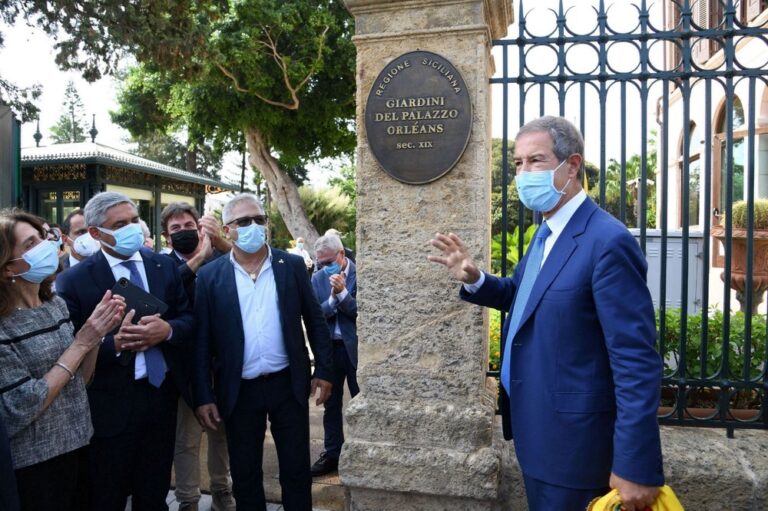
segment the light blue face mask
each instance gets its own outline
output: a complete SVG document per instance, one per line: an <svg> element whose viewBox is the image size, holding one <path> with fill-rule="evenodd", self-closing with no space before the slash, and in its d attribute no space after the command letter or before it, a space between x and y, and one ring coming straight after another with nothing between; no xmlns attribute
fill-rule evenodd
<svg viewBox="0 0 768 511"><path fill-rule="evenodd" d="M115 230L98 227L99 230L113 236L115 240L114 246L108 244L102 240L101 242L108 247L113 249L117 253L126 257L130 257L142 247L144 243L144 236L141 227L139 223L130 223L120 228Z"/></svg>
<svg viewBox="0 0 768 511"><path fill-rule="evenodd" d="M555 172L565 163L564 159L554 170L532 171L522 171L516 175L515 179L519 197L525 206L533 211L542 212L548 212L555 208L561 197L565 194L565 190L570 182L570 178L560 191L554 185L554 178Z"/></svg>
<svg viewBox="0 0 768 511"><path fill-rule="evenodd" d="M45 240L23 254L21 258L12 259L15 260L23 259L29 266L29 270L20 274L14 275L14 277L20 277L25 280L32 283L39 284L57 270L59 262L57 252L58 250L56 242Z"/></svg>
<svg viewBox="0 0 768 511"><path fill-rule="evenodd" d="M334 261L334 262L330 264L323 267L323 271L329 276L335 275L340 273L341 271L341 266L338 262Z"/></svg>
<svg viewBox="0 0 768 511"><path fill-rule="evenodd" d="M237 229L238 238L234 242L240 249L247 253L253 254L259 251L264 246L266 239L266 229L264 226L252 223L245 227L238 227Z"/></svg>

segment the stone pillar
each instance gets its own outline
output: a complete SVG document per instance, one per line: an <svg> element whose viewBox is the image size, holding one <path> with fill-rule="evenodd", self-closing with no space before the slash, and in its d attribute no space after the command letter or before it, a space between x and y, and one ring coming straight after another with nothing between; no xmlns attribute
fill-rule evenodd
<svg viewBox="0 0 768 511"><path fill-rule="evenodd" d="M355 19L357 55L357 210L358 328L360 347L358 374L362 392L346 408L347 437L341 459L340 476L349 493L349 510L360 511L489 510L498 497L501 471L501 451L493 445L496 384L485 376L488 358L487 317L481 308L462 303L458 297L458 285L443 268L427 261L426 255L437 252L427 243L435 232L455 232L468 242L474 258L484 267L490 267L491 127L491 98L489 80L493 73L491 40L504 37L512 18L511 0L344 0ZM365 104L376 76L394 58L415 50L431 51L445 57L461 72L470 93L474 118L469 144L457 165L444 177L425 185L408 185L392 179L379 166L369 149L364 126Z"/></svg>

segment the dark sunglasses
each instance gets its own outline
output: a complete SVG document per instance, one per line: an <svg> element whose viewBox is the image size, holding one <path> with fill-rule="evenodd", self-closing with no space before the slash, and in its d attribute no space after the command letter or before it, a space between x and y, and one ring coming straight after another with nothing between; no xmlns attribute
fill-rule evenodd
<svg viewBox="0 0 768 511"><path fill-rule="evenodd" d="M47 239L51 241L59 241L61 238L61 234L55 229L51 229L46 231L45 230L46 238Z"/></svg>
<svg viewBox="0 0 768 511"><path fill-rule="evenodd" d="M239 227L246 227L254 223L262 226L266 225L268 221L268 217L264 215L259 215L255 216L248 216L235 219L231 221L228 225L235 224Z"/></svg>
<svg viewBox="0 0 768 511"><path fill-rule="evenodd" d="M339 251L334 258L327 261L317 261L316 266L319 270L334 263L337 262L338 256L340 252Z"/></svg>

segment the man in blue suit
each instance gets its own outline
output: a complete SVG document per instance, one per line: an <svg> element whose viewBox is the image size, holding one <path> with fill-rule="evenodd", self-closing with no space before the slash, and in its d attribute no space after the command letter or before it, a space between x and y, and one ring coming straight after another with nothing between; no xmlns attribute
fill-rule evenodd
<svg viewBox="0 0 768 511"><path fill-rule="evenodd" d="M198 273L194 306L198 325L193 386L197 416L203 426L215 430L221 422L225 422L234 492L238 510L266 511L262 466L263 445L268 417L278 456L283 507L288 511L312 511L309 448L309 396L319 390L316 405L324 403L331 394L332 354L329 333L319 305L314 295L303 258L266 245L267 218L257 197L250 194L239 194L225 205L222 214L225 233L233 243L233 251L202 267ZM301 323L303 322L314 356L315 366L313 375Z"/></svg>
<svg viewBox="0 0 768 511"><path fill-rule="evenodd" d="M339 457L344 440L342 411L343 405L343 390L345 378L352 398L360 392L356 378L357 356L357 340L356 323L357 313L356 290L356 268L354 262L345 256L345 249L339 237L331 234L320 237L315 243L315 248L318 271L312 276L312 285L325 317L333 344L334 373L331 382L333 386L331 396L326 403L323 419L324 431L324 451L311 468L313 476L321 476L337 470Z"/></svg>
<svg viewBox="0 0 768 511"><path fill-rule="evenodd" d="M592 499L606 492L609 486L619 490L625 511L639 511L652 504L664 479L657 417L661 378L661 360L654 347L656 333L653 306L646 282L646 260L628 229L589 199L581 186L584 146L581 134L565 118L543 117L522 126L515 143L516 184L521 201L529 208L542 213L545 220L512 278L501 278L479 271L462 240L454 234L438 234L431 244L442 251L442 256L429 256L429 260L444 265L462 283L461 299L508 312L502 335L501 406L505 439L514 438L516 454L524 476L530 510L583 510Z"/></svg>
<svg viewBox="0 0 768 511"><path fill-rule="evenodd" d="M172 260L142 247L144 241L136 205L125 195L113 192L103 192L94 196L85 206L85 218L91 236L102 244L102 250L58 276L57 291L66 302L76 331L83 325L104 293L123 277L163 301L168 307L164 313L144 316L134 325L134 311L129 311L119 329L104 338L98 354L94 376L88 390L94 433L89 449L91 508L98 511L124 511L128 495L132 495L132 508L139 510L167 510L166 499L169 489L174 447L177 401L185 383L182 359L182 344L193 332L193 316L178 269Z"/></svg>

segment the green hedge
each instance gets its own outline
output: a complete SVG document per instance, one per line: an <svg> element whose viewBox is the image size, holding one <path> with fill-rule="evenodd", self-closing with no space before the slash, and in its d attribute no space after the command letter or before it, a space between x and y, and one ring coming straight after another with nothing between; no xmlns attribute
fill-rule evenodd
<svg viewBox="0 0 768 511"><path fill-rule="evenodd" d="M706 353L704 359L704 377L711 377L719 372L723 364L723 323L726 315L720 310L711 308L706 315L707 320L706 331ZM744 313L740 311L731 313L730 318L730 332L728 346L728 374L720 377L739 380L743 378L746 352L745 339L746 318ZM680 362L681 308L665 310L665 329L663 341L665 373L671 376ZM681 376L689 378L701 378L701 353L703 314L687 316L685 356L686 374ZM749 379L758 378L762 373L766 359L766 316L761 314L752 315L751 328L751 356L749 372ZM657 330L658 331L661 311L656 311Z"/></svg>
<svg viewBox="0 0 768 511"><path fill-rule="evenodd" d="M707 315L707 342L705 362L705 377L713 376L719 371L722 365L723 321L725 316L722 311L712 308ZM744 312L733 312L730 317L730 333L728 346L729 354L729 373L727 377L733 379L742 379L746 349L744 340L746 323ZM666 375L672 375L679 364L681 309L667 309L665 313L666 320L663 346L664 350L663 356ZM702 314L687 317L686 356L686 378L700 378ZM752 316L750 379L758 378L764 369L766 358L766 316L760 314ZM493 309L490 311L489 352L489 370L499 370L500 346L500 311ZM656 311L656 330L659 331L660 311Z"/></svg>

